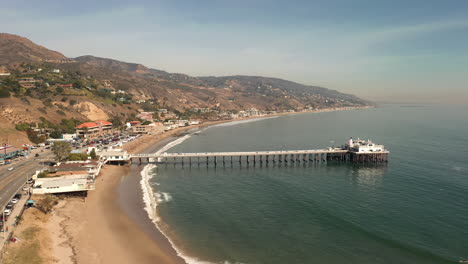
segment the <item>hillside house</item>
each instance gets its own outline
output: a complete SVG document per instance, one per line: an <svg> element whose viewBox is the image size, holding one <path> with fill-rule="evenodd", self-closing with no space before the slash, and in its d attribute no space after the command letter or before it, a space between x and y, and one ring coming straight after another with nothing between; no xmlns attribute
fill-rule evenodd
<svg viewBox="0 0 468 264"><path fill-rule="evenodd" d="M80 136L84 136L85 137L89 135L93 135L97 134L104 133L107 131L112 129L112 123L104 120L100 120L92 122L87 122L76 126L76 134Z"/></svg>
<svg viewBox="0 0 468 264"><path fill-rule="evenodd" d="M154 112L142 112L140 113L136 116L136 117L146 121L148 121L152 122L153 120L153 116Z"/></svg>
<svg viewBox="0 0 468 264"><path fill-rule="evenodd" d="M20 78L19 80L18 78L18 82L21 87L26 88L34 88L36 83L36 80L33 78Z"/></svg>

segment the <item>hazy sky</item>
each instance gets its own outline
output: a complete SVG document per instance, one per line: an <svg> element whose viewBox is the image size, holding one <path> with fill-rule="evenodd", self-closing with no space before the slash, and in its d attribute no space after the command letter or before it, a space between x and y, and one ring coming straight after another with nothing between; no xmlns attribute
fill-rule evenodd
<svg viewBox="0 0 468 264"><path fill-rule="evenodd" d="M149 0L145 1L64 0L58 1L0 0L0 31L24 36L39 44L61 52L67 56L93 55L140 63L150 67L168 71L185 73L196 76L205 75L257 75L278 77L306 84L317 85L352 93L368 99L383 101L428 102L468 102L468 0L394 0L390 1L366 0L328 0L312 1L247 0L227 1L222 0L166 1Z"/></svg>

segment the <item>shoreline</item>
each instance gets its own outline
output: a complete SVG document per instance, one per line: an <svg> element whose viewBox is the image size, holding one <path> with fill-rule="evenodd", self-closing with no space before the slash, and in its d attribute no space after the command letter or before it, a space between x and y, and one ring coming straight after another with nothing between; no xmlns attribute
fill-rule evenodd
<svg viewBox="0 0 468 264"><path fill-rule="evenodd" d="M155 207L150 208L144 197L154 196L154 190L143 190L144 185L149 182L142 172L147 165L130 164L122 166L105 165L96 182L96 190L89 192L87 198L68 197L63 199L47 220L48 239L52 240L53 246L45 248L44 258L50 253L58 263L97 263L140 263L145 264L160 263L175 264L198 263L196 258L183 255L166 235L155 220L151 218L150 214L157 218L157 211L147 212ZM153 153L187 134L218 125L229 123L240 123L277 117L285 115L363 109L372 107L353 108L287 113L230 120L223 120L207 122L199 125L179 128L159 134L145 135L123 145L122 148L131 153ZM29 222L22 225L35 225Z"/></svg>
<svg viewBox="0 0 468 264"><path fill-rule="evenodd" d="M121 208L134 222L138 226L153 238L154 242L158 244L158 247L163 248L169 251L172 257L180 259L184 263L188 263L186 257L198 261L190 256L183 256L183 252L179 252L168 236L163 232L157 222L157 209L153 212L147 210L155 210L147 208L149 206L145 199L151 199L150 195L154 195L154 190L143 190L143 186L148 179L143 175L145 168L150 165L146 164L144 165L129 165L130 169L125 177L128 181L122 181L118 187L119 204ZM286 113L229 120L224 120L208 122L195 126L178 128L159 135L145 135L137 139L134 144L125 145L121 147L131 153L155 153L170 143L182 137L181 134L188 134L189 130L193 132L219 125L238 122L246 122L279 117L285 115L289 115L311 113L317 113L339 111L375 108L371 106L360 107L341 109L326 109L317 111L313 111ZM153 213L153 219L149 216ZM150 186L145 187L150 188Z"/></svg>

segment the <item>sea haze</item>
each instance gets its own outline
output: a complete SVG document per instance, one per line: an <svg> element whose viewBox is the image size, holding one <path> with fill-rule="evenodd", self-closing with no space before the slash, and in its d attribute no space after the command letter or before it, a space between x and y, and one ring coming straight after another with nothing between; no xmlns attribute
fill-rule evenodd
<svg viewBox="0 0 468 264"><path fill-rule="evenodd" d="M342 144L351 136L371 139L386 146L391 151L389 164L385 165L321 164L289 164L249 167L236 164L207 168L203 163L199 166L162 165L152 171L153 177L150 181L159 201L158 210L160 226L176 247L192 263L199 261L214 263L298 263L383 263L454 263L468 258L468 204L468 121L466 108L446 107L389 105L381 108L311 114L298 114L234 125L213 127L192 136L168 151L175 152L244 151L288 149L310 149Z"/></svg>

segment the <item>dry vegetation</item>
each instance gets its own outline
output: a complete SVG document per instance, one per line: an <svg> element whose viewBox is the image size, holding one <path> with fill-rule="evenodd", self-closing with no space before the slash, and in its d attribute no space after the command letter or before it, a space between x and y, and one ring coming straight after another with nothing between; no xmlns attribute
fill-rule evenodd
<svg viewBox="0 0 468 264"><path fill-rule="evenodd" d="M37 208L30 208L24 211L22 219L13 236L19 239L14 243L9 243L6 247L3 262L5 264L34 264L53 263L54 260L50 252L51 242L51 238L47 229L47 223L50 216ZM45 209L49 209L49 213L54 203L57 203L57 197L46 195L48 196L36 196L32 198Z"/></svg>

